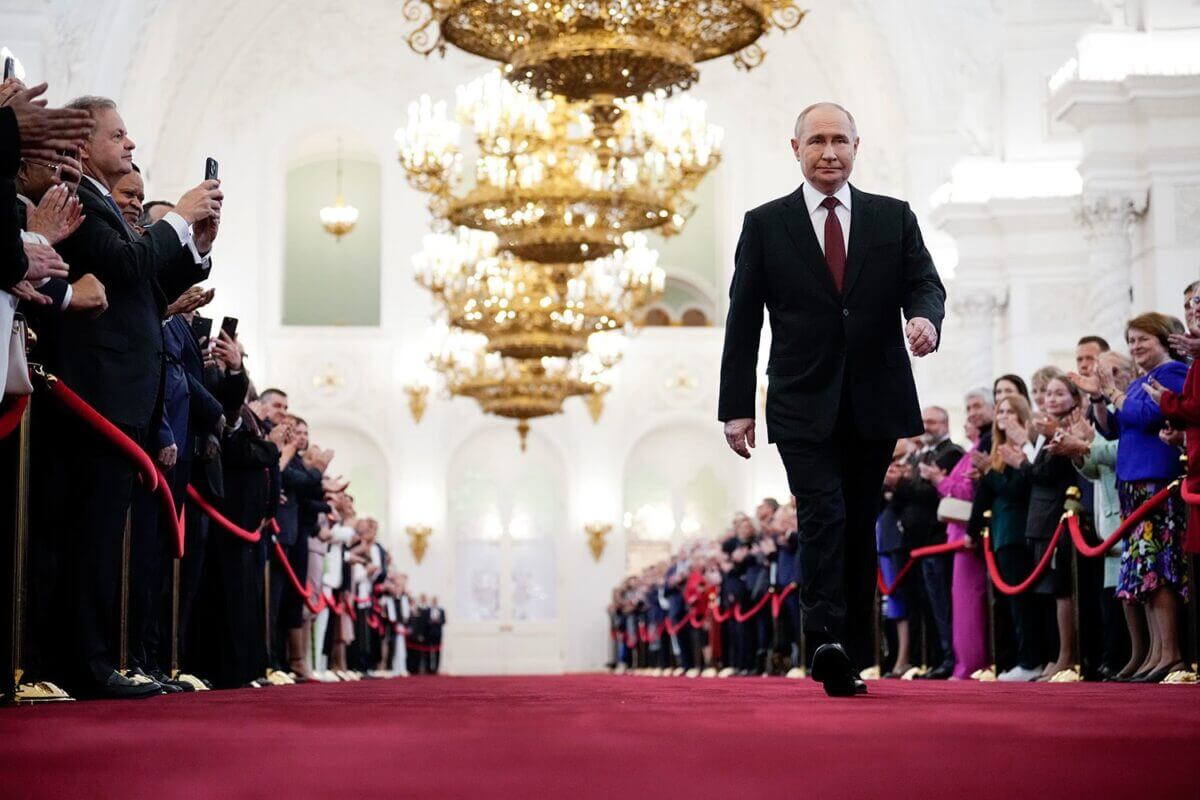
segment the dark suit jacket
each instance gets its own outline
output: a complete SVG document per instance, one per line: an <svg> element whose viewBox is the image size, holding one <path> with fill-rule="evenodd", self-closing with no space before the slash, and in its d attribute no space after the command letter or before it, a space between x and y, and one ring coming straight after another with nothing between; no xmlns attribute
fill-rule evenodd
<svg viewBox="0 0 1200 800"><path fill-rule="evenodd" d="M810 221L801 189L747 212L736 252L722 363L718 416L720 420L755 417L757 355L765 305L772 332L766 417L769 441L825 441L833 435L842 402L850 402L852 418L862 438L883 440L917 435L923 430L914 382L905 346L901 318L925 317L940 331L946 294L907 202L852 189L851 218L844 289L839 295Z"/></svg>
<svg viewBox="0 0 1200 800"><path fill-rule="evenodd" d="M196 264L190 250L181 244L170 224L161 220L138 237L85 177L78 192L86 218L79 229L56 247L69 265L72 279L91 272L105 285L109 308L95 319L87 315L64 315L55 352L48 354L50 368L110 421L142 429L149 428L160 386L163 356L162 316L167 304L187 288L207 277L208 268Z"/></svg>
<svg viewBox="0 0 1200 800"><path fill-rule="evenodd" d="M16 196L15 177L20 164L20 137L15 115L11 108L0 108L0 289L7 290L23 279L28 267L20 237L21 226L16 216L19 203Z"/></svg>
<svg viewBox="0 0 1200 800"><path fill-rule="evenodd" d="M919 463L936 464L948 474L963 456L963 450L947 438L930 451L922 455L914 454L909 460L914 477L899 482L893 494L892 506L900 521L899 530L902 540L894 543L886 536L880 536L880 548L889 552L903 548L908 549L943 543L946 536L946 525L937 521L937 510L942 497L934 485L920 476Z"/></svg>

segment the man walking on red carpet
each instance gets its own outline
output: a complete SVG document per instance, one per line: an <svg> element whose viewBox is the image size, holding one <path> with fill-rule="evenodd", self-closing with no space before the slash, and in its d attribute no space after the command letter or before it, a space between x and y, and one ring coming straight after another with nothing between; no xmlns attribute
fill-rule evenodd
<svg viewBox="0 0 1200 800"><path fill-rule="evenodd" d="M832 697L867 693L855 670L870 662L871 612L876 567L874 529L883 479L896 440L923 433L920 409L904 341L917 358L937 349L946 294L907 202L861 191L847 183L860 142L853 116L836 103L817 103L799 114L791 145L806 180L794 193L748 211L737 247L721 368L719 414L729 446L746 459L755 445L756 368L764 305L769 313L772 334L766 414L768 440L778 446L797 505L799 540L797 560L803 623L812 656L811 673Z"/></svg>

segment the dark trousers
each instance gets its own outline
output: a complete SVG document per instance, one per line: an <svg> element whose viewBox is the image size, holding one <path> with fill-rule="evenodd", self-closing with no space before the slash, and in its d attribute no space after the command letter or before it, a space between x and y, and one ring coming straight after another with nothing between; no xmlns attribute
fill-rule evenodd
<svg viewBox="0 0 1200 800"><path fill-rule="evenodd" d="M178 634L180 663L186 663L189 657L189 647L192 637L192 624L196 600L200 587L206 556L209 521L208 517L193 504L188 503L186 513L185 544L185 557L181 560Z"/></svg>
<svg viewBox="0 0 1200 800"><path fill-rule="evenodd" d="M955 657L953 650L951 611L952 605L951 597L952 555L940 555L921 559L922 576L929 613L933 620L939 646L940 662L942 666L953 666Z"/></svg>
<svg viewBox="0 0 1200 800"><path fill-rule="evenodd" d="M780 614L776 628L778 635L775 641L775 651L790 661L791 668L801 666L798 659L799 653L799 639L801 620L799 599L795 592L791 592L783 601L780 607Z"/></svg>
<svg viewBox="0 0 1200 800"><path fill-rule="evenodd" d="M872 662L873 623L872 618L876 568L875 519L878 512L884 475L894 450L895 440L867 440L858 435L848 414L849 404L843 401L843 411L833 436L822 442L778 442L778 446L797 505L799 544L797 555L800 604L810 651L826 641L842 641L853 663L860 668Z"/></svg>
<svg viewBox="0 0 1200 800"><path fill-rule="evenodd" d="M1013 596L996 592L997 599L1003 598L1003 603L1007 607L1016 649L1016 664L1026 669L1038 669L1046 662L1041 642L1044 624L1040 617L1036 598L1033 593L1027 592ZM1022 582L1030 575L1034 565L1032 555L1028 547L1023 543L999 548L995 553L997 566L1005 583L1014 584Z"/></svg>
<svg viewBox="0 0 1200 800"><path fill-rule="evenodd" d="M70 499L67 520L70 543L71 573L75 581L78 663L92 680L102 681L117 664L119 656L119 612L124 531L134 492L136 474L128 458L80 423L64 419L59 442L71 445L60 452L69 453L68 480L62 496ZM143 441L144 431L122 425L116 426L136 442Z"/></svg>

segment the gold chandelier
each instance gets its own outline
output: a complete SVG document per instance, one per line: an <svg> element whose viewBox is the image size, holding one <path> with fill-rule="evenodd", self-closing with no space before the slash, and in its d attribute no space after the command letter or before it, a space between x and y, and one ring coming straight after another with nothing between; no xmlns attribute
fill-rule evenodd
<svg viewBox="0 0 1200 800"><path fill-rule="evenodd" d="M565 400L575 396L603 395L608 389L603 376L621 359L620 336L605 333L592 335L587 352L567 358L516 359L488 351L486 339L478 334L449 328L439 349L429 355L428 365L443 376L445 390L449 395L473 398L485 413L517 420L522 451L530 428L528 420L561 413Z"/></svg>
<svg viewBox="0 0 1200 800"><path fill-rule="evenodd" d="M447 44L508 66L507 77L540 93L559 94L575 100L595 100L606 104L614 98L640 96L649 92L687 90L698 78L696 63L731 54L739 67L750 69L765 57L757 42L771 27L787 30L797 27L806 15L792 0L579 0L405 0L403 15L417 27L407 36L410 47L420 54L444 53Z"/></svg>
<svg viewBox="0 0 1200 800"><path fill-rule="evenodd" d="M532 92L514 87L496 70L458 90L454 121L449 118L446 105L424 98L410 105L407 125L396 131L399 159L412 186L433 196L429 207L441 227L462 226L496 234L499 248L523 260L552 264L571 264L607 256L622 248L625 234L656 228L666 235L677 233L694 209L689 195L718 163L722 130L706 122L704 103L685 96L669 99L662 95L648 95L637 101L617 100L603 107L557 98L538 99ZM465 179L459 137L464 124L474 136L474 170L470 180Z"/></svg>
<svg viewBox="0 0 1200 800"><path fill-rule="evenodd" d="M333 205L320 208L319 217L323 228L340 242L342 236L352 231L356 225L359 217L358 209L346 203L342 190L342 163L341 142L339 139L338 144L336 168L336 197Z"/></svg>
<svg viewBox="0 0 1200 800"><path fill-rule="evenodd" d="M522 260L497 250L498 242L496 235L459 227L455 234L431 234L424 237L424 249L413 258L417 282L432 292L444 309L450 326L484 335L487 351L515 359L568 358L587 351L590 334L620 331L630 324L640 310L662 296L665 272L657 266L657 252L649 248L642 234L626 234L622 249L608 257L574 265L550 265Z"/></svg>

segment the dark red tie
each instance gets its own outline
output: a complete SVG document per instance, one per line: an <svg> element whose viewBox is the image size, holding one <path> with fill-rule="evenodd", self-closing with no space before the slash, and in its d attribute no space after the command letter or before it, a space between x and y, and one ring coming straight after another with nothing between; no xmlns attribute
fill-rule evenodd
<svg viewBox="0 0 1200 800"><path fill-rule="evenodd" d="M842 227L835 210L841 203L836 197L828 196L820 203L827 211L824 234L825 256L834 283L839 293L843 291L845 273L846 253Z"/></svg>

